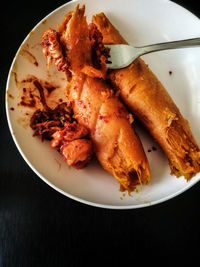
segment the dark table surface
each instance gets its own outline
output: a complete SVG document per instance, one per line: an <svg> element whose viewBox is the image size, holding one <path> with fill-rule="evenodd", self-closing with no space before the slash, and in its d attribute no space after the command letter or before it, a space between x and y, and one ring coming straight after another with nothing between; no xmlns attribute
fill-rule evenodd
<svg viewBox="0 0 200 267"><path fill-rule="evenodd" d="M151 207L134 210L117 211L92 207L79 203L64 196L54 190L42 181L28 166L22 158L17 149L8 130L4 104L6 80L11 62L20 44L33 27L45 16L50 12L64 3L63 1L36 1L5 1L1 9L1 46L0 73L1 77L0 106L0 124L1 128L0 147L1 158L0 165L0 267L9 266L87 266L91 261L93 266L100 265L111 266L125 264L130 260L134 264L138 258L142 263L146 258L149 262L161 259L161 263L173 262L172 254L186 261L188 256L191 257L191 253L198 256L200 237L200 217L199 213L200 193L200 182L182 194L166 202ZM176 1L200 17L200 9L198 1L194 0L182 1Z"/></svg>

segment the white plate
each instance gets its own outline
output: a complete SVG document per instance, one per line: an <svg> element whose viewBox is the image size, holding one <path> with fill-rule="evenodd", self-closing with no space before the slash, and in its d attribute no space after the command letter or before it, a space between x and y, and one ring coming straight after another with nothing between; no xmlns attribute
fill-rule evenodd
<svg viewBox="0 0 200 267"><path fill-rule="evenodd" d="M42 142L37 138L32 136L32 130L27 125L24 114L24 108L17 105L20 95L16 85L14 71L20 81L30 73L41 79L53 81L64 87L65 83L62 79L63 75L57 72L53 66L48 73L46 69L46 63L39 44L42 32L49 27L56 28L57 24L61 23L66 13L74 9L77 3L86 3L86 14L89 22L92 14L104 11L111 21L128 41L136 45L141 45L200 36L200 20L187 10L172 2L164 0L100 0L86 0L82 1L73 1L62 6L50 14L34 28L21 45L13 61L7 83L7 93L6 104L9 127L17 147L25 160L36 174L48 184L61 193L71 198L94 206L118 209L124 209L144 207L165 201L181 193L196 183L200 178L200 173L188 182L182 177L178 179L170 174L167 158L154 142L149 134L138 128L137 131L140 136L149 160L152 176L151 185L143 186L142 190L138 186L138 191L130 194L120 192L118 182L97 163L91 164L83 170L76 170L67 166L57 152L50 148L48 142ZM160 79L179 107L183 115L189 120L196 140L200 144L200 71L200 48L189 48L179 50L165 51L144 56L145 60ZM35 57L39 65L35 66L28 56L21 52L27 48ZM150 153L146 151L153 146L157 146L157 150ZM8 93L14 96L9 98ZM173 75L168 75L171 70ZM9 109L15 107L14 111Z"/></svg>

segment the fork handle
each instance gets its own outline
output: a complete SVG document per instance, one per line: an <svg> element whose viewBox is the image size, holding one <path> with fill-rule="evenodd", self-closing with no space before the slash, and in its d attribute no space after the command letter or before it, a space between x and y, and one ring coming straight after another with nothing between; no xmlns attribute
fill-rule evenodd
<svg viewBox="0 0 200 267"><path fill-rule="evenodd" d="M142 49L140 51L141 54L139 55L142 55L157 51L172 49L182 48L185 47L200 46L200 38L192 38L194 39L189 39L177 41L168 42L155 44L150 45L141 47L139 48L138 46L138 49Z"/></svg>

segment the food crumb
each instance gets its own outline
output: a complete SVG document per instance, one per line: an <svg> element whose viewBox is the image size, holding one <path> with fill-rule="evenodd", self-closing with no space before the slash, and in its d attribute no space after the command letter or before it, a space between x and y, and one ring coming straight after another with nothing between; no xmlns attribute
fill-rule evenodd
<svg viewBox="0 0 200 267"><path fill-rule="evenodd" d="M30 36L34 34L34 31L30 31L29 34Z"/></svg>
<svg viewBox="0 0 200 267"><path fill-rule="evenodd" d="M154 146L152 146L152 150L155 151L158 149Z"/></svg>
<svg viewBox="0 0 200 267"><path fill-rule="evenodd" d="M11 94L7 91L8 97L12 99L14 99L13 95Z"/></svg>
<svg viewBox="0 0 200 267"><path fill-rule="evenodd" d="M14 111L14 107L11 107L10 110Z"/></svg>
<svg viewBox="0 0 200 267"><path fill-rule="evenodd" d="M154 146L151 147L151 148L146 151L148 152L152 152L152 150L155 151L158 149Z"/></svg>
<svg viewBox="0 0 200 267"><path fill-rule="evenodd" d="M131 193L133 192L129 191L128 193L129 197L133 197L133 195ZM134 192L136 190L135 188Z"/></svg>
<svg viewBox="0 0 200 267"><path fill-rule="evenodd" d="M35 56L28 50L24 48L20 51L20 54L26 58L29 62L34 64L34 65L38 67L38 65L39 65Z"/></svg>

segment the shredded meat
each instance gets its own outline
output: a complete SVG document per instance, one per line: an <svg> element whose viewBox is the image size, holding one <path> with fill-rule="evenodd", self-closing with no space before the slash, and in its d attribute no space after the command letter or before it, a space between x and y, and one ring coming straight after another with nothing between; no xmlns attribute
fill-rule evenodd
<svg viewBox="0 0 200 267"><path fill-rule="evenodd" d="M42 36L42 41L41 43L43 47L43 53L44 55L47 59L47 67L49 68L53 60L54 60L56 66L59 71L65 72L68 79L71 77L71 74L69 70L68 70L70 65L68 61L66 56L64 54L60 40L59 33L54 30L50 28L44 32Z"/></svg>
<svg viewBox="0 0 200 267"><path fill-rule="evenodd" d="M42 111L38 110L34 113L31 119L30 125L34 132L34 136L40 136L44 140L49 140L52 148L56 148L60 152L64 159L67 164L74 167L79 169L84 167L91 159L93 154L92 143L88 138L88 130L82 125L78 123L72 117L73 114L70 105L66 103L62 103L54 109L49 108Z"/></svg>
<svg viewBox="0 0 200 267"><path fill-rule="evenodd" d="M37 110L33 115L31 118L30 123L31 128L34 130L34 136L40 136L42 139L51 140L52 138L53 133L63 128L65 122L71 122L72 120L72 110L69 104L65 103L63 103L58 105L55 109L50 109L48 106L48 109L42 110Z"/></svg>

